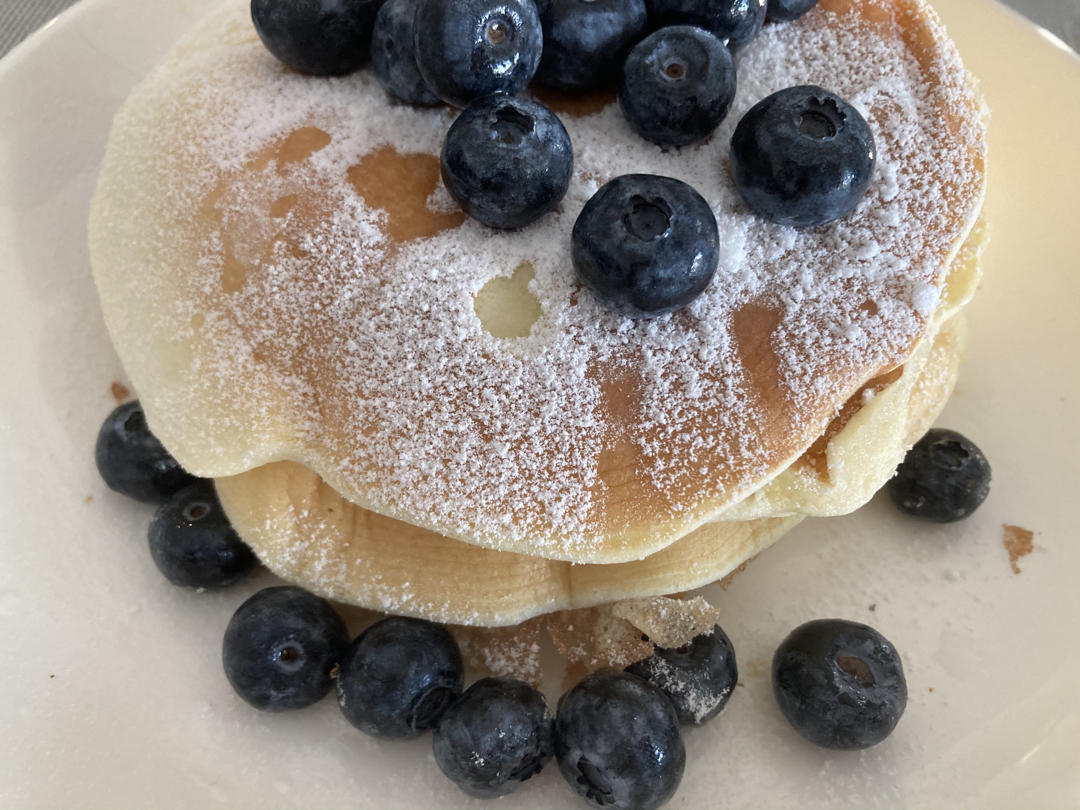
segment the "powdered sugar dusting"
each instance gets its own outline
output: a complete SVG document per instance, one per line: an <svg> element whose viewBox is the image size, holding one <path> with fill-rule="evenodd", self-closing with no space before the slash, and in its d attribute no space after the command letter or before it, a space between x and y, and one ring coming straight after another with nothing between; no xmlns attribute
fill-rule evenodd
<svg viewBox="0 0 1080 810"><path fill-rule="evenodd" d="M575 147L575 176L560 208L525 230L506 234L458 219L425 156L437 155L453 113L391 104L368 71L340 79L311 79L284 71L251 36L244 3L234 0L207 23L199 37L222 28L230 45L192 51L144 85L135 99L164 94L174 99L175 127L161 127L162 102L142 121L137 101L119 119L155 145L150 194L163 195L202 254L177 277L176 232L152 235L162 263L126 283L123 304L103 293L105 308L169 299L168 315L145 325L148 331L192 348L179 385L157 389L139 384L140 350L116 341L131 375L159 420L197 420L208 400L229 415L197 429L206 450L172 447L182 461L208 475L218 460L296 458L359 504L482 545L580 560L627 542L642 524L663 544L750 492L815 439L839 404L868 378L903 361L937 307L945 264L979 202L981 134L976 122L948 122L938 111L975 109L952 46L941 44L928 73L904 47L896 27L817 9L794 24L769 26L739 57L739 94L716 136L698 147L663 151L639 139L612 106L588 118L563 117ZM714 207L721 236L720 267L710 288L684 311L647 322L613 316L576 285L570 258L570 231L578 212L600 183L620 174L643 171L677 177L693 184ZM799 231L766 222L747 211L730 182L726 145L741 114L769 92L805 82L820 84L850 100L871 122L880 155L871 188L853 216L829 226ZM530 287L543 312L527 337L498 339L484 332L472 298L487 282L528 262L535 272ZM411 183L432 171L430 187L418 188L421 210L401 214L364 183L384 168ZM604 460L617 457L633 471L631 490L605 476ZM254 438L285 432L293 439L256 452ZM281 157L285 138L296 138L298 160Z"/></svg>

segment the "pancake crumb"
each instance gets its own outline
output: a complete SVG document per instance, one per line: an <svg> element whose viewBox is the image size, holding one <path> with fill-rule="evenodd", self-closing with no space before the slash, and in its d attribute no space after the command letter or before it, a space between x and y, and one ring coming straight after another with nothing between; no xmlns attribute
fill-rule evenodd
<svg viewBox="0 0 1080 810"><path fill-rule="evenodd" d="M1019 559L1032 553L1034 549L1034 531L1010 524L1003 524L1003 544L1008 554L1011 567L1014 574L1020 574L1021 570L1018 564Z"/></svg>

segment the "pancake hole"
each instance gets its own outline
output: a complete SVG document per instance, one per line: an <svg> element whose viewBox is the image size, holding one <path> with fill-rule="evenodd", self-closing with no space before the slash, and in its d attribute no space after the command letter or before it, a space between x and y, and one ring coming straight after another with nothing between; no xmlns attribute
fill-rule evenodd
<svg viewBox="0 0 1080 810"><path fill-rule="evenodd" d="M540 317L542 312L539 302L528 287L534 276L534 268L527 262L518 266L511 277L498 277L487 282L474 296L473 306L484 330L494 337L499 338L525 337L529 335L534 324Z"/></svg>

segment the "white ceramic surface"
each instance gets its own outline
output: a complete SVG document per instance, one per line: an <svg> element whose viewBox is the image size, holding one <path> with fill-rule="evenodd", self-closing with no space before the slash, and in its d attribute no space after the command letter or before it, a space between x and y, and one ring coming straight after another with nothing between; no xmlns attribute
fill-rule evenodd
<svg viewBox="0 0 1080 810"><path fill-rule="evenodd" d="M940 10L992 106L989 216L994 230L982 289L971 309L971 347L957 392L941 421L974 437L995 465L989 501L965 524L932 528L903 519L880 497L851 517L809 522L754 562L727 591L710 590L738 652L743 685L717 722L687 734L688 767L671 808L1080 807L1080 644L1080 541L1070 518L1077 493L1080 261L1073 243L1080 162L1080 63L1014 14L987 0L938 0ZM212 0L86 0L0 61L0 516L0 634L8 657L0 671L0 807L491 807L465 798L437 772L427 742L378 744L346 725L332 700L295 715L260 715L234 696L219 669L220 636L234 607L270 576L222 594L193 594L162 581L144 548L149 509L107 491L93 470L92 445L99 423L111 407L110 382L124 379L98 314L84 241L87 210L111 115L130 88ZM790 629L809 618L836 615L875 624L902 650L910 688L909 708L894 736L872 751L846 754L816 750L789 730L772 700L767 670L773 649ZM500 807L583 808L551 767ZM1035 530L1035 551L1013 572L1001 538L1004 522Z"/></svg>

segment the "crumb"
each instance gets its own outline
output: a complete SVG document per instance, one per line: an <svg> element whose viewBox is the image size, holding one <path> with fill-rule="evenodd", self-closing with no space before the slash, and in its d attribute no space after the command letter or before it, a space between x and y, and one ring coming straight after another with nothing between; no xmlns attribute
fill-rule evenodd
<svg viewBox="0 0 1080 810"><path fill-rule="evenodd" d="M134 398L128 387L117 381L111 382L111 393L117 404L122 404Z"/></svg>
<svg viewBox="0 0 1080 810"><path fill-rule="evenodd" d="M736 684L737 687L744 687L745 685L743 682L739 681Z"/></svg>
<svg viewBox="0 0 1080 810"><path fill-rule="evenodd" d="M725 576L719 580L718 584L722 590L726 591L733 581L735 576L745 570L747 566L754 558L752 557L746 560Z"/></svg>
<svg viewBox="0 0 1080 810"><path fill-rule="evenodd" d="M934 691L934 688L932 687L928 687L928 691L931 693L935 692Z"/></svg>
<svg viewBox="0 0 1080 810"><path fill-rule="evenodd" d="M1018 565L1018 561L1022 557L1032 553L1034 549L1034 533L1030 530L1015 525L1003 524L1003 544L1008 553L1011 566L1014 574L1020 574L1021 570Z"/></svg>
<svg viewBox="0 0 1080 810"><path fill-rule="evenodd" d="M761 678L765 676L768 668L761 661L752 660L747 663L746 668L749 675L755 678Z"/></svg>
<svg viewBox="0 0 1080 810"><path fill-rule="evenodd" d="M54 679L55 678L55 674L50 674L49 677L50 679Z"/></svg>
<svg viewBox="0 0 1080 810"><path fill-rule="evenodd" d="M83 500L85 504L90 504L92 503L94 499L93 495L87 495Z"/></svg>
<svg viewBox="0 0 1080 810"><path fill-rule="evenodd" d="M877 605L878 604L874 603L868 606L868 610L871 612L875 612L876 610Z"/></svg>

